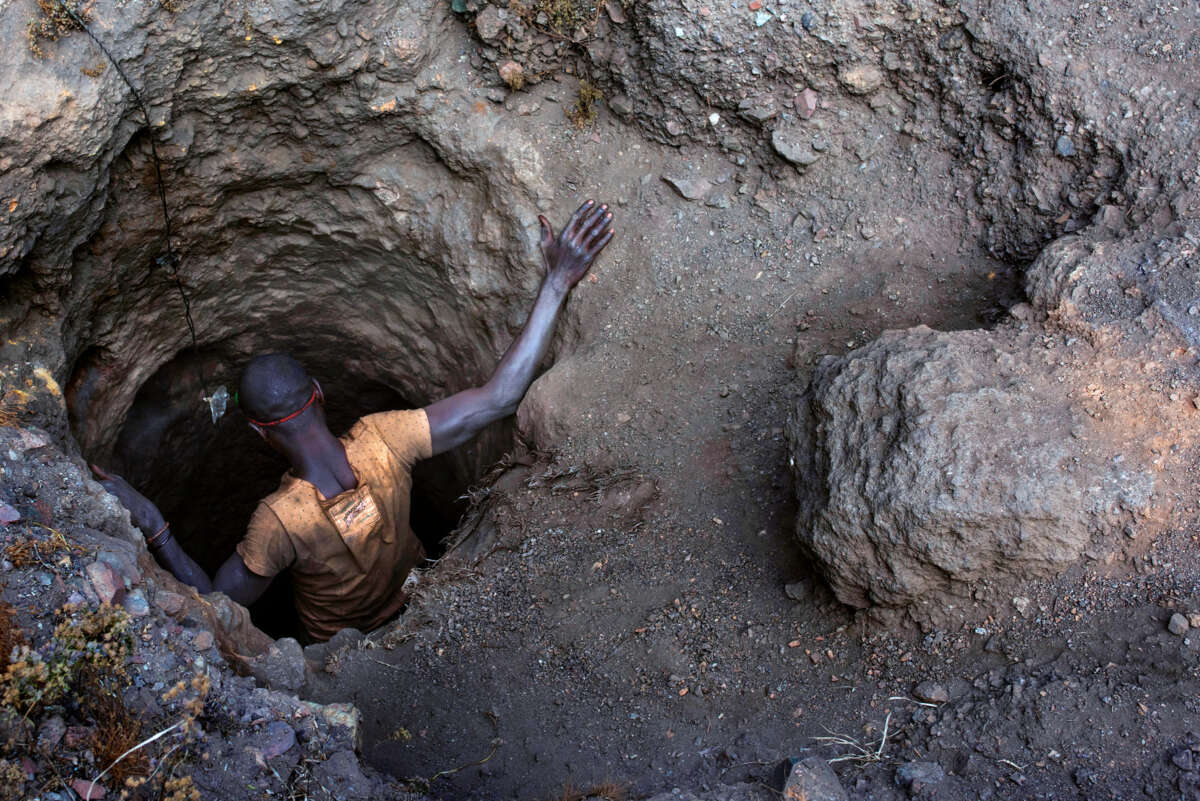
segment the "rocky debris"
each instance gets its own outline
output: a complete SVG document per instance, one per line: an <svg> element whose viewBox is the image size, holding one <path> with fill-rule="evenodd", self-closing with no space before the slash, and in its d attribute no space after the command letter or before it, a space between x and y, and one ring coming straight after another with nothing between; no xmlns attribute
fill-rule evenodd
<svg viewBox="0 0 1200 801"><path fill-rule="evenodd" d="M806 88L795 98L795 106L798 114L805 120L812 118L818 108L819 102L819 95L811 88Z"/></svg>
<svg viewBox="0 0 1200 801"><path fill-rule="evenodd" d="M1167 628L1170 633L1179 636L1183 636L1189 631L1190 627L1188 619L1180 613L1173 613L1170 618L1167 624Z"/></svg>
<svg viewBox="0 0 1200 801"><path fill-rule="evenodd" d="M37 500L38 513L56 533L52 536L36 525L16 523L3 530L4 548L35 541L43 558L6 566L3 578L4 597L37 597L36 604L24 604L19 623L24 640L37 656L24 659L50 666L46 672L28 674L21 690L6 682L5 692L64 692L57 683L38 689L38 681L66 682L70 703L29 704L22 732L6 728L0 759L17 761L39 789L66 782L77 798L87 798L92 777L100 774L118 754L105 755L101 746L107 736L130 736L126 720L183 722L181 715L192 716L192 727L173 731L143 749L149 760L195 752L175 766L175 776L186 776L202 797L244 798L247 786L269 789L271 795L284 796L284 780L301 758L314 764L330 753L343 753L330 771L331 780L342 777L339 786L373 798L395 798L400 794L375 772L347 764L359 744L360 714L349 704L324 705L298 701L293 695L256 687L252 679L236 676L216 646L224 640L231 654L258 641L237 633L245 610L222 596L200 597L160 571L145 552L141 535L128 527L128 518L80 472L78 462L47 441L37 459L23 458L16 448L25 438L20 430L0 425L0 474L6 476L2 492ZM70 660L76 648L98 659L112 706L98 718L82 673ZM107 777L93 788L90 798L115 798L114 784ZM116 598L124 592L125 608L102 605L101 596ZM16 797L36 796L35 785L28 782ZM169 605L188 628L165 613ZM162 778L152 788L158 794Z"/></svg>
<svg viewBox="0 0 1200 801"><path fill-rule="evenodd" d="M519 63L512 61L506 61L499 65L498 72L501 78L510 87L514 89L520 89L523 85L525 80L523 67Z"/></svg>
<svg viewBox="0 0 1200 801"><path fill-rule="evenodd" d="M1055 151L1058 156L1066 158L1076 155L1076 149L1070 137L1066 135L1060 135L1057 139L1055 145Z"/></svg>
<svg viewBox="0 0 1200 801"><path fill-rule="evenodd" d="M5 525L19 521L21 518L20 513L14 508L6 503L0 503L0 525Z"/></svg>
<svg viewBox="0 0 1200 801"><path fill-rule="evenodd" d="M839 67L838 78L840 82L849 93L855 95L864 95L875 91L884 83L883 73L876 67L872 65L860 65Z"/></svg>
<svg viewBox="0 0 1200 801"><path fill-rule="evenodd" d="M376 786L363 773L353 752L348 750L343 750L334 753L325 761L316 766L314 774L318 783L336 801L355 801L371 798Z"/></svg>
<svg viewBox="0 0 1200 801"><path fill-rule="evenodd" d="M117 573L105 562L100 559L89 564L85 569L93 590L95 594L101 603L110 603L119 602L124 593L123 582Z"/></svg>
<svg viewBox="0 0 1200 801"><path fill-rule="evenodd" d="M690 174L670 174L664 173L662 179L684 199L695 201L704 199L712 189L712 184L708 179Z"/></svg>
<svg viewBox="0 0 1200 801"><path fill-rule="evenodd" d="M296 736L295 731L288 723L281 721L273 721L266 726L261 736L260 749L264 759L270 760L285 753L296 745Z"/></svg>
<svg viewBox="0 0 1200 801"><path fill-rule="evenodd" d="M931 681L923 681L914 688L914 696L917 700L929 703L939 704L943 704L949 701L949 693L944 685Z"/></svg>
<svg viewBox="0 0 1200 801"><path fill-rule="evenodd" d="M37 746L40 751L53 752L59 745L67 731L66 724L61 716L55 715L44 720L39 729L37 739Z"/></svg>
<svg viewBox="0 0 1200 801"><path fill-rule="evenodd" d="M247 662L247 668L251 674L265 686L274 689L292 692L298 692L304 685L307 679L307 664L302 646L294 638L282 638L271 645L267 652Z"/></svg>
<svg viewBox="0 0 1200 801"><path fill-rule="evenodd" d="M945 771L938 763L923 761L905 763L896 770L896 782L901 786L916 794L928 789L942 781L945 777Z"/></svg>
<svg viewBox="0 0 1200 801"><path fill-rule="evenodd" d="M1024 617L1028 616L1032 605L1031 599L1023 596L1017 596L1012 599L1012 604L1017 613Z"/></svg>
<svg viewBox="0 0 1200 801"><path fill-rule="evenodd" d="M773 130L771 139L772 145L778 154L799 168L805 168L815 163L820 157L820 153L814 149L811 136L802 129L780 127Z"/></svg>
<svg viewBox="0 0 1200 801"><path fill-rule="evenodd" d="M107 791L102 783L82 779L75 779L70 782L71 787L82 801L97 801L106 797Z"/></svg>
<svg viewBox="0 0 1200 801"><path fill-rule="evenodd" d="M796 763L786 781L783 791L783 798L789 801L848 801L848 796L835 773L826 761L817 757L808 757Z"/></svg>
<svg viewBox="0 0 1200 801"><path fill-rule="evenodd" d="M1105 417L1104 435L1072 436L1100 424L1082 410L1074 395L1097 380L1092 367L1071 368L1063 358L1047 363L1047 339L1029 332L939 332L920 328L884 334L879 340L842 358L826 358L817 368L790 428L801 510L797 531L803 545L814 555L839 600L857 607L902 607L919 619L945 619L955 596L967 597L978 587L1053 575L1080 559L1096 531L1119 533L1122 523L1113 510L1150 516L1158 471L1132 456L1140 451L1130 420L1114 412ZM1179 426L1163 413L1152 425Z"/></svg>

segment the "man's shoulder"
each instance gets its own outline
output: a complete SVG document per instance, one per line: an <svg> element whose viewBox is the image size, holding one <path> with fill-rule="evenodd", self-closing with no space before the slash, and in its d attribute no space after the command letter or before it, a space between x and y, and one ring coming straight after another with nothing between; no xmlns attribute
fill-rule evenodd
<svg viewBox="0 0 1200 801"><path fill-rule="evenodd" d="M396 458L410 465L420 459L428 458L431 452L431 444L428 420L425 409L408 409L379 412L361 417L348 434L355 438L373 437L378 439Z"/></svg>

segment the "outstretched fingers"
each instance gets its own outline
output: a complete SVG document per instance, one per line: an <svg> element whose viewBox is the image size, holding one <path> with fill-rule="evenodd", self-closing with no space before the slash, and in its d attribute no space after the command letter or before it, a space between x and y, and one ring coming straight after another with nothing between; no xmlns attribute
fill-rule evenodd
<svg viewBox="0 0 1200 801"><path fill-rule="evenodd" d="M605 230L602 236L590 242L585 252L586 256L589 260L593 259L599 254L612 238L614 234L614 229L610 227Z"/></svg>
<svg viewBox="0 0 1200 801"><path fill-rule="evenodd" d="M595 206L595 202L591 198L582 204L571 217L563 230L564 234L571 235L575 230L580 221L589 210Z"/></svg>

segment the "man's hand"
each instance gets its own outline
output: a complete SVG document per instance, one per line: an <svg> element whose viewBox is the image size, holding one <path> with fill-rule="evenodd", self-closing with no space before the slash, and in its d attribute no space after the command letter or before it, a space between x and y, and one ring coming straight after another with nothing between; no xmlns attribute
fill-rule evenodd
<svg viewBox="0 0 1200 801"><path fill-rule="evenodd" d="M114 495L130 512L131 522L148 537L152 536L163 527L165 520L156 505L136 490L122 477L108 472L93 464L91 468L107 491Z"/></svg>
<svg viewBox="0 0 1200 801"><path fill-rule="evenodd" d="M556 237L550 224L544 216L538 217L541 227L541 248L547 269L548 279L563 291L570 290L584 277L594 260L613 237L614 231L610 224L613 216L605 203L598 205L588 199L572 216L560 234Z"/></svg>

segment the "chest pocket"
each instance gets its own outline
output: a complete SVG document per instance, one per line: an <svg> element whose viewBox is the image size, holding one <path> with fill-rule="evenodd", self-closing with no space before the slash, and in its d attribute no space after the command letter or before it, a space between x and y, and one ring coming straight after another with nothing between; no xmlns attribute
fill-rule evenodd
<svg viewBox="0 0 1200 801"><path fill-rule="evenodd" d="M365 570L371 566L379 549L383 517L368 484L362 481L358 487L322 505L360 569Z"/></svg>

